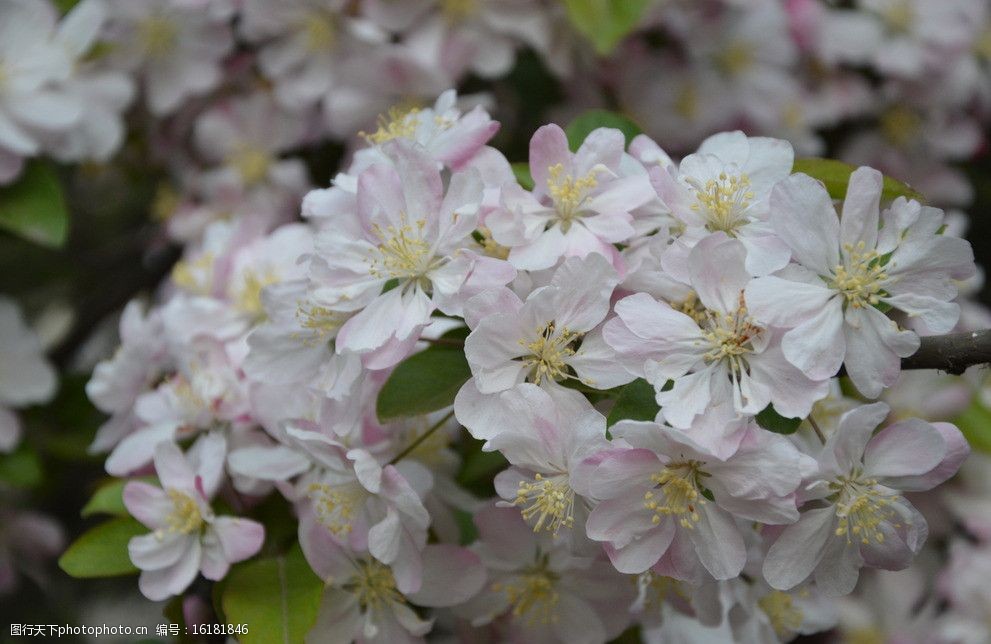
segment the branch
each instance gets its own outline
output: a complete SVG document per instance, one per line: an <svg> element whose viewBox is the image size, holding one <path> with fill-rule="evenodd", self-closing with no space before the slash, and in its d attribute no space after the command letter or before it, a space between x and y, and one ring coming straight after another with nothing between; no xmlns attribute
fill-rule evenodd
<svg viewBox="0 0 991 644"><path fill-rule="evenodd" d="M913 355L903 359L901 363L902 369L935 369L957 375L961 374L970 366L985 364L991 364L991 330L976 331L935 336L922 337L920 349Z"/></svg>

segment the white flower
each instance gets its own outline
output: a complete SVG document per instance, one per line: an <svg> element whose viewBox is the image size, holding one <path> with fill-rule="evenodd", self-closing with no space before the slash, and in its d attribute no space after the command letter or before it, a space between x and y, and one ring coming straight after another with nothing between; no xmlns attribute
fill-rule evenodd
<svg viewBox="0 0 991 644"><path fill-rule="evenodd" d="M37 335L26 325L19 307L14 301L0 296L0 452L8 452L14 449L19 441L21 433L20 421L11 409L47 401L54 395L57 385L57 379L55 371L45 358Z"/></svg>

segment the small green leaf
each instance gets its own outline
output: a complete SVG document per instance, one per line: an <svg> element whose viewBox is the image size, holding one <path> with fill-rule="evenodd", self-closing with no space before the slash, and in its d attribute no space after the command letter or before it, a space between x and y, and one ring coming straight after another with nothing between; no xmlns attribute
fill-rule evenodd
<svg viewBox="0 0 991 644"><path fill-rule="evenodd" d="M134 479L111 479L99 487L81 510L81 517L87 517L98 514L125 517L129 515L122 498L124 486L131 481L135 480L153 484L157 483L157 477L142 477Z"/></svg>
<svg viewBox="0 0 991 644"><path fill-rule="evenodd" d="M821 181L825 186L830 196L834 199L841 199L845 197L850 176L857 167L837 160L810 157L808 158L795 158L792 173L803 173ZM886 175L883 179L882 200L892 200L900 196L925 203L924 196L907 185Z"/></svg>
<svg viewBox="0 0 991 644"><path fill-rule="evenodd" d="M802 421L802 418L790 418L781 416L773 407L772 405L768 405L765 409L758 413L755 419L761 427L775 433L784 434L791 434L796 432Z"/></svg>
<svg viewBox="0 0 991 644"><path fill-rule="evenodd" d="M509 463L499 451L484 451L478 449L469 453L465 458L460 472L458 476L458 482L466 486L470 485L483 480L490 479L497 473L509 467Z"/></svg>
<svg viewBox="0 0 991 644"><path fill-rule="evenodd" d="M650 4L650 0L564 0L570 20L576 29L591 41L599 55L608 55L623 38L636 28L646 7Z"/></svg>
<svg viewBox="0 0 991 644"><path fill-rule="evenodd" d="M611 426L621 420L654 421L660 409L657 403L655 391L652 385L642 378L638 378L623 387L615 404L607 417L607 426Z"/></svg>
<svg viewBox="0 0 991 644"><path fill-rule="evenodd" d="M303 643L306 635L316 620L325 585L312 571L297 545L286 554L271 558L250 561L235 566L227 577L222 596L223 612L228 623L249 625L248 632L239 636L241 644L266 644L275 643L290 644Z"/></svg>
<svg viewBox="0 0 991 644"><path fill-rule="evenodd" d="M535 184L530 171L528 163L524 162L515 162L510 165L518 183L526 190L531 190L534 188Z"/></svg>
<svg viewBox="0 0 991 644"><path fill-rule="evenodd" d="M411 356L397 365L379 393L376 409L379 418L382 422L402 417L418 416L450 406L460 388L472 375L462 348L442 345L435 345Z"/></svg>
<svg viewBox="0 0 991 644"><path fill-rule="evenodd" d="M19 488L30 488L38 486L43 481L43 472L41 462L36 452L26 444L22 444L13 453L0 455L0 483Z"/></svg>
<svg viewBox="0 0 991 644"><path fill-rule="evenodd" d="M28 163L20 179L11 185L0 188L0 226L20 236L42 245L57 248L64 245L68 230L68 213L58 178L53 168L49 165L39 161Z"/></svg>
<svg viewBox="0 0 991 644"><path fill-rule="evenodd" d="M128 552L127 545L131 538L148 533L149 529L132 518L123 517L110 520L89 530L72 543L59 560L59 566L69 575L78 578L108 577L133 574L139 571L131 562Z"/></svg>
<svg viewBox="0 0 991 644"><path fill-rule="evenodd" d="M973 449L991 454L991 411L979 401L975 399L967 409L953 421L961 431Z"/></svg>
<svg viewBox="0 0 991 644"><path fill-rule="evenodd" d="M619 129L625 136L627 146L638 135L642 133L642 128L632 120L620 114L606 110L595 109L584 112L574 119L565 129L571 151L576 151L592 131L602 127Z"/></svg>

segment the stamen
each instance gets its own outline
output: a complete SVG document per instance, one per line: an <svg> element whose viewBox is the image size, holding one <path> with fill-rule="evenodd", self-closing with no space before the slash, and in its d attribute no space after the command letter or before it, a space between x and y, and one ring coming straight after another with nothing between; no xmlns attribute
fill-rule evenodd
<svg viewBox="0 0 991 644"><path fill-rule="evenodd" d="M315 344L323 341L329 336L335 334L347 319L347 314L335 311L320 305L301 301L297 303L296 318L301 327L305 330L314 332L315 337L304 337L305 342ZM294 334L294 337L301 338L302 334Z"/></svg>
<svg viewBox="0 0 991 644"><path fill-rule="evenodd" d="M360 607L363 612L374 611L393 603L405 603L405 599L396 588L394 577L389 567L375 560L363 560L357 563L358 571L348 582L343 585L343 589L355 595Z"/></svg>
<svg viewBox="0 0 991 644"><path fill-rule="evenodd" d="M880 297L886 295L881 284L887 279L886 266L882 266L879 253L875 250L865 251L865 242L861 241L856 246L847 243L843 247L845 254L845 263L834 267L834 277L828 282L829 286L843 293L849 306L856 308L877 305L880 301Z"/></svg>
<svg viewBox="0 0 991 644"><path fill-rule="evenodd" d="M573 220L581 215L581 209L590 193L597 185L596 170L591 171L583 177L575 178L565 173L563 164L558 163L548 168L549 176L547 180L548 192L554 203L563 232L567 232Z"/></svg>
<svg viewBox="0 0 991 644"><path fill-rule="evenodd" d="M758 605L767 616L773 629L780 639L786 640L801 627L804 618L802 609L794 605L793 599L789 594L779 591L772 591L758 600Z"/></svg>
<svg viewBox="0 0 991 644"><path fill-rule="evenodd" d="M168 533L190 534L199 530L204 523L199 506L195 499L183 492L173 489L167 489L166 492L174 507L167 517ZM160 530L155 533L159 540L164 539L164 533Z"/></svg>
<svg viewBox="0 0 991 644"><path fill-rule="evenodd" d="M349 484L337 486L321 483L311 483L307 489L307 494L313 502L315 511L318 519L330 532L339 537L345 537L351 533L356 512L364 499L365 493L355 484Z"/></svg>
<svg viewBox="0 0 991 644"><path fill-rule="evenodd" d="M261 293L264 288L279 281L278 277L272 270L266 270L260 274L254 270L248 269L243 275L242 282L233 299L237 309L256 318L264 317L264 309L261 299Z"/></svg>
<svg viewBox="0 0 991 644"><path fill-rule="evenodd" d="M267 176L273 160L270 153L261 149L249 146L242 146L231 154L228 163L236 169L247 186L251 186L260 183Z"/></svg>
<svg viewBox="0 0 991 644"><path fill-rule="evenodd" d="M696 202L691 205L691 209L703 215L707 219L706 228L712 232L723 231L732 235L736 229L748 221L747 212L756 194L750 190L750 178L745 174L728 176L725 172L719 175L718 179L710 179L704 184L692 177L685 180L695 192Z"/></svg>
<svg viewBox="0 0 991 644"><path fill-rule="evenodd" d="M534 478L534 482L520 481L514 504L522 507L521 513L525 521L537 518L533 528L534 532L539 532L542 528L557 535L561 527L571 528L574 524L574 513L575 492L570 488L568 477L563 474L545 478L538 472Z"/></svg>
<svg viewBox="0 0 991 644"><path fill-rule="evenodd" d="M537 339L532 341L520 338L519 342L530 354L522 357L522 361L530 369L528 377L532 382L539 385L543 379L556 380L568 378L566 361L577 352L570 346L581 338L582 334L563 327L559 331L552 320L543 327L537 329Z"/></svg>
<svg viewBox="0 0 991 644"><path fill-rule="evenodd" d="M532 569L525 571L511 582L498 582L492 585L492 590L496 592L504 592L511 606L511 613L514 618L525 618L528 624L550 624L558 621L557 605L559 600L559 593L555 590L556 576L546 568L546 564L542 564Z"/></svg>
<svg viewBox="0 0 991 644"><path fill-rule="evenodd" d="M653 514L652 523L659 524L664 516L674 516L683 528L691 529L701 520L697 507L706 504L706 499L700 495L702 477L707 476L701 469L703 463L692 460L683 462L669 464L661 472L651 475L651 479L658 487L644 493L644 507Z"/></svg>
<svg viewBox="0 0 991 644"><path fill-rule="evenodd" d="M418 115L420 111L418 107L407 105L397 105L390 108L385 115L380 115L377 120L378 129L370 134L363 131L358 135L371 145L379 145L391 140L402 138L413 139L420 122Z"/></svg>
<svg viewBox="0 0 991 644"><path fill-rule="evenodd" d="M381 278L420 279L439 265L439 260L435 259L430 245L422 236L426 223L424 219L416 220L413 224L409 224L404 214L400 226L390 225L384 228L376 224L372 228L373 233L382 241L368 259L370 276ZM428 281L424 286L430 286Z"/></svg>
<svg viewBox="0 0 991 644"><path fill-rule="evenodd" d="M889 523L894 527L901 527L895 522L899 516L890 506L898 499L898 495L879 489L877 479L864 478L859 470L855 470L848 476L844 476L829 485L839 493L836 505L836 515L839 520L835 533L838 536L845 536L849 544L858 541L864 545L883 543L885 538L881 528L884 523Z"/></svg>

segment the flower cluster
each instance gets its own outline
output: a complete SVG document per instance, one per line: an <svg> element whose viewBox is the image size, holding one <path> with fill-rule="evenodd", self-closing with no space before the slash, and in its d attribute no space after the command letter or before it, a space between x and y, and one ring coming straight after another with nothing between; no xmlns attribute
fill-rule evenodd
<svg viewBox="0 0 991 644"><path fill-rule="evenodd" d="M449 91L431 109L395 114L326 189L312 190L301 203L304 221L266 230L237 221L210 223L200 242L188 245L159 303L147 310L132 302L121 321L121 349L96 369L87 392L109 417L95 444L112 476L156 473L162 488L131 481L123 494L128 510L152 531L129 544L145 595L156 599L183 593L198 573L213 580L262 547L264 528L249 516L267 496L285 500L298 520L298 543L327 590L313 631L355 641L412 641L432 632L485 633L518 641L603 642L636 623L649 641L665 641L683 631L730 632L740 641L779 641L835 623L831 598L852 592L863 568L898 570L908 567L927 539L927 522L905 494L932 489L955 474L970 449L957 427L900 414L900 360L917 350L922 335L958 327L957 285L976 273L970 245L944 230L944 212L904 197L885 198L881 173L864 166L852 174L839 212L822 183L792 170L794 153L788 142L731 132L716 134L678 162L644 134L627 143L619 129L596 128L573 150L563 129L547 124L532 136L527 178L488 143L500 126L480 107L462 111ZM499 459L488 497L464 477L462 426ZM430 381L452 376L410 366L443 359L466 370L444 399ZM411 410L384 411L383 396L398 389ZM796 434L775 432L767 417L802 425ZM227 501L223 516L210 505L215 495Z"/></svg>

